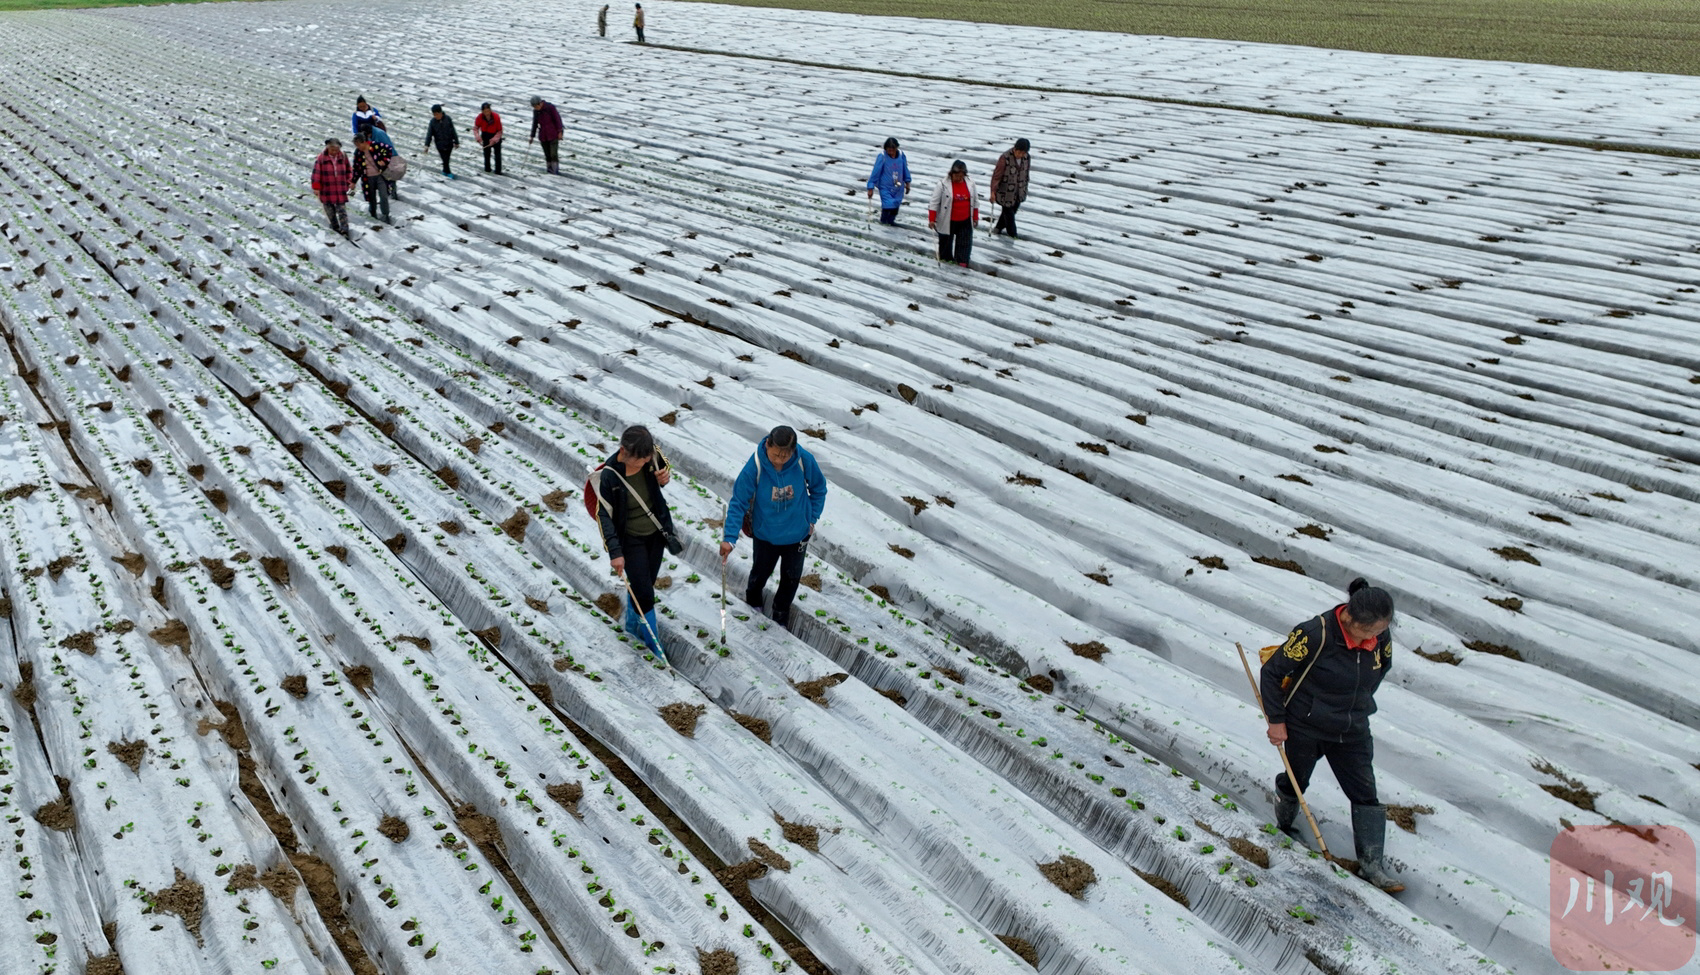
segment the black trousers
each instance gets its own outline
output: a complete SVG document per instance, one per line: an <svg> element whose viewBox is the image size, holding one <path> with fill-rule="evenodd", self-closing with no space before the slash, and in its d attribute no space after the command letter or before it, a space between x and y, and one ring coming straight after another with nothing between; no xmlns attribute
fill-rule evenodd
<svg viewBox="0 0 1700 975"><path fill-rule="evenodd" d="M1286 751L1301 790L1308 790L1313 770L1320 759L1326 758L1345 796L1355 805L1378 805L1373 768L1373 738L1368 732L1349 737L1344 741L1310 737L1289 726L1289 737L1286 743ZM1286 773L1276 775L1276 788L1282 795L1291 797L1295 795Z"/></svg>
<svg viewBox="0 0 1700 975"><path fill-rule="evenodd" d="M891 208L881 208L880 223L890 225L895 225L896 218L899 212L899 208L895 207Z"/></svg>
<svg viewBox="0 0 1700 975"><path fill-rule="evenodd" d="M621 534L619 539L625 561L625 577L630 587L632 597L640 614L648 612L654 605L654 584L660 573L665 555L665 539L661 532L654 532L648 535L636 536Z"/></svg>
<svg viewBox="0 0 1700 975"><path fill-rule="evenodd" d="M452 147L439 146L437 150L441 159L442 167L442 171L445 175L450 173L450 159L452 151Z"/></svg>
<svg viewBox="0 0 1700 975"><path fill-rule="evenodd" d="M644 28L640 26L635 28L637 39L639 43L645 43Z"/></svg>
<svg viewBox="0 0 1700 975"><path fill-rule="evenodd" d="M494 160L494 171L497 175L502 173L502 142L484 142L483 147L484 167L486 172L491 171L492 156Z"/></svg>
<svg viewBox="0 0 1700 975"><path fill-rule="evenodd" d="M780 576L769 617L782 627L788 625L791 606L801 579L806 558L807 540L781 546L755 537L751 572L745 594L746 603L759 608L762 604L763 591L776 566L780 567Z"/></svg>
<svg viewBox="0 0 1700 975"><path fill-rule="evenodd" d="M969 263L973 240L973 222L969 220L951 220L949 224L949 234L939 234L939 260L964 264Z"/></svg>
<svg viewBox="0 0 1700 975"><path fill-rule="evenodd" d="M549 167L555 167L558 163L558 152L559 140L541 140L540 143L546 163Z"/></svg>
<svg viewBox="0 0 1700 975"><path fill-rule="evenodd" d="M1020 205L1016 203L1002 206L994 230L998 233L1007 233L1012 237L1017 235L1015 217Z"/></svg>
<svg viewBox="0 0 1700 975"><path fill-rule="evenodd" d="M388 216L390 211L389 200L392 187L388 180L380 174L376 176L361 176L363 194L368 205L369 213L373 216L377 216L380 208L384 216Z"/></svg>

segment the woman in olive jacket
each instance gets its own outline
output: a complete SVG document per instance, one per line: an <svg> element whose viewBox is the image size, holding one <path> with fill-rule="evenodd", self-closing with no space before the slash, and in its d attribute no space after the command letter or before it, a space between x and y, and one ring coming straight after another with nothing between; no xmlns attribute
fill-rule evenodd
<svg viewBox="0 0 1700 975"><path fill-rule="evenodd" d="M1376 711L1375 693L1392 667L1390 627L1394 613L1393 598L1385 591L1357 578L1348 586L1348 601L1294 627L1285 642L1261 668L1260 687L1269 727L1268 738L1273 745L1284 746L1300 791L1307 789L1316 763L1325 756L1350 804L1359 874L1365 880L1390 893L1405 888L1383 866L1386 826L1385 807L1378 802L1373 766L1373 740L1368 717ZM1299 804L1285 771L1275 777L1277 826L1292 836Z"/></svg>
<svg viewBox="0 0 1700 975"><path fill-rule="evenodd" d="M674 534L674 524L661 490L670 480L670 468L646 427L634 425L623 432L618 450L605 463L593 482L597 497L597 519L613 573L624 576L630 594L623 624L627 633L640 639L646 648L658 658L666 659L657 639L659 628L654 605L654 587L666 554L666 539Z"/></svg>

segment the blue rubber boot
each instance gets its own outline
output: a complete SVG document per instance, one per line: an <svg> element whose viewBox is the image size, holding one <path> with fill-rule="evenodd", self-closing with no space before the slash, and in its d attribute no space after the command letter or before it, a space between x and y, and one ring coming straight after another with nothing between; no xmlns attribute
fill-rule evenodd
<svg viewBox="0 0 1700 975"><path fill-rule="evenodd" d="M664 662L668 662L666 655L658 640L659 634L659 626L656 610L652 608L644 617L649 627L642 632L643 640L650 651L659 659Z"/></svg>

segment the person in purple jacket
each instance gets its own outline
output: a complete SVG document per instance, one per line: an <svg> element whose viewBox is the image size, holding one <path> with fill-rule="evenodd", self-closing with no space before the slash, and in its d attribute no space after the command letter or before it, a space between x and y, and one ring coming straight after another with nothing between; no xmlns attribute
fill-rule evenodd
<svg viewBox="0 0 1700 975"><path fill-rule="evenodd" d="M559 143L564 133L564 124L556 106L535 95L530 99L533 115L528 143L534 140L540 141L543 149L547 171L551 174L559 175L558 149Z"/></svg>
<svg viewBox="0 0 1700 975"><path fill-rule="evenodd" d="M769 617L780 626L789 628L791 605L802 577L808 545L827 498L827 482L812 454L798 445L796 431L790 426L776 426L757 447L736 480L728 507L720 550L723 563L731 554L748 515L754 544L753 561L745 596L746 603L760 610L765 587L777 564L781 572Z"/></svg>

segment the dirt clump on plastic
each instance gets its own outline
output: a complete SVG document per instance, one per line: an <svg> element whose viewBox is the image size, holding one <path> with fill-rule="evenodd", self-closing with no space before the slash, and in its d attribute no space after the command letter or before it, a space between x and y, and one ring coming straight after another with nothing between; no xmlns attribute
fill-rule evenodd
<svg viewBox="0 0 1700 975"><path fill-rule="evenodd" d="M489 627L472 631L473 634L488 643L493 647L499 647L502 641L503 635L500 626L493 625Z"/></svg>
<svg viewBox="0 0 1700 975"><path fill-rule="evenodd" d="M550 511L558 513L566 511L568 494L565 489L558 489L542 495L541 501Z"/></svg>
<svg viewBox="0 0 1700 975"><path fill-rule="evenodd" d="M446 520L437 523L438 527L447 534L451 536L458 536L463 532L464 528L460 522L455 520Z"/></svg>
<svg viewBox="0 0 1700 975"><path fill-rule="evenodd" d="M174 867L175 879L172 885L153 893L152 912L158 914L171 914L179 917L188 931L194 936L198 944L205 944L200 931L205 904L205 893L201 884L188 878L181 869Z"/></svg>
<svg viewBox="0 0 1700 975"><path fill-rule="evenodd" d="M343 673L358 691L365 696L369 696L373 688L373 677L371 668L366 665L357 665L345 669Z"/></svg>
<svg viewBox="0 0 1700 975"><path fill-rule="evenodd" d="M124 972L120 956L114 952L110 954L98 956L90 954L87 959L84 975L123 975Z"/></svg>
<svg viewBox="0 0 1700 975"><path fill-rule="evenodd" d="M459 475L450 467L446 465L432 472L437 476L452 490L458 490L460 483Z"/></svg>
<svg viewBox="0 0 1700 975"><path fill-rule="evenodd" d="M1109 652L1109 647L1100 641L1094 640L1080 643L1065 641L1065 643L1075 655L1096 662L1100 662L1103 656Z"/></svg>
<svg viewBox="0 0 1700 975"><path fill-rule="evenodd" d="M1097 880L1096 872L1089 863L1071 855L1063 855L1057 860L1038 864L1038 869L1054 886L1073 897L1080 898L1086 889Z"/></svg>
<svg viewBox="0 0 1700 975"><path fill-rule="evenodd" d="M1135 869L1135 873L1143 880L1182 906L1190 909L1190 899L1178 886L1158 874Z"/></svg>
<svg viewBox="0 0 1700 975"><path fill-rule="evenodd" d="M901 708L906 708L907 702L907 698L897 690L893 689L877 689L876 693L888 699Z"/></svg>
<svg viewBox="0 0 1700 975"><path fill-rule="evenodd" d="M402 635L394 637L395 642L400 643L407 643L412 645L423 651L430 651L433 644L429 637L419 636Z"/></svg>
<svg viewBox="0 0 1700 975"><path fill-rule="evenodd" d="M1267 849L1244 838L1234 837L1228 840L1229 847L1234 853L1264 869L1270 869L1270 857Z"/></svg>
<svg viewBox="0 0 1700 975"><path fill-rule="evenodd" d="M1023 679L1028 686L1047 695L1054 693L1054 682L1049 676L1042 674L1032 674Z"/></svg>
<svg viewBox="0 0 1700 975"><path fill-rule="evenodd" d="M499 526L505 535L517 542L523 542L531 519L529 512L522 507L516 507L513 514L507 519L501 522Z"/></svg>
<svg viewBox="0 0 1700 975"><path fill-rule="evenodd" d="M1032 967L1038 968L1038 954L1033 944L1025 939L1011 935L997 935L998 940L1008 949Z"/></svg>
<svg viewBox="0 0 1700 975"><path fill-rule="evenodd" d="M570 782L551 785L546 788L546 794L554 801L565 809L576 818L583 818L577 806L584 796L584 789L581 782Z"/></svg>
<svg viewBox="0 0 1700 975"><path fill-rule="evenodd" d="M888 588L879 584L870 584L866 587L868 591L883 601L888 602L892 601L890 592Z"/></svg>
<svg viewBox="0 0 1700 975"><path fill-rule="evenodd" d="M337 545L331 545L325 547L324 551L334 557L342 564L347 564L348 560L348 550L345 546Z"/></svg>
<svg viewBox="0 0 1700 975"><path fill-rule="evenodd" d="M1222 570L1226 571L1230 568L1222 557L1218 556L1195 557L1192 559L1202 567L1209 569Z"/></svg>
<svg viewBox="0 0 1700 975"><path fill-rule="evenodd" d="M236 573L234 569L226 565L223 559L208 558L202 557L201 564L209 571L209 576L213 584L224 590L232 589L235 581Z"/></svg>
<svg viewBox="0 0 1700 975"><path fill-rule="evenodd" d="M1521 652L1504 644L1498 644L1483 640L1467 640L1462 644L1467 648L1479 652L1506 657L1513 660L1521 662L1525 659Z"/></svg>
<svg viewBox="0 0 1700 975"><path fill-rule="evenodd" d="M225 888L226 892L232 893L259 888L256 865L244 863L236 866L232 872Z"/></svg>
<svg viewBox="0 0 1700 975"><path fill-rule="evenodd" d="M623 606L618 596L611 592L606 592L596 597L594 603L598 610L612 618L620 618L623 612Z"/></svg>
<svg viewBox="0 0 1700 975"><path fill-rule="evenodd" d="M408 542L405 532L398 532L396 535L384 540L384 545L395 555L399 556L406 549Z"/></svg>
<svg viewBox="0 0 1700 975"><path fill-rule="evenodd" d="M1396 824L1406 832L1416 833L1417 815L1432 815L1435 811L1433 807L1425 805L1396 805L1390 804L1385 807L1386 818Z"/></svg>
<svg viewBox="0 0 1700 975"><path fill-rule="evenodd" d="M223 489L217 488L214 488L203 491L206 497L220 513L228 513L229 507L228 497Z"/></svg>
<svg viewBox="0 0 1700 975"><path fill-rule="evenodd" d="M781 815L775 813L773 818L780 827L786 841L801 846L813 853L819 853L819 829L815 826L786 821Z"/></svg>
<svg viewBox="0 0 1700 975"><path fill-rule="evenodd" d="M747 839L747 845L757 861L769 868L785 872L789 872L792 866L790 861L761 841L752 837Z"/></svg>
<svg viewBox="0 0 1700 975"><path fill-rule="evenodd" d="M171 619L161 626L151 631L149 635L155 642L165 646L174 646L185 652L189 650L190 636L187 626L181 619Z"/></svg>
<svg viewBox="0 0 1700 975"><path fill-rule="evenodd" d="M791 682L795 690L801 695L822 707L829 707L830 703L826 695L827 689L842 683L850 676L845 673L837 673L813 680L802 682Z"/></svg>
<svg viewBox="0 0 1700 975"><path fill-rule="evenodd" d="M739 965L737 957L733 952L725 949L715 949L711 951L704 951L698 949L698 962L701 975L739 975Z"/></svg>
<svg viewBox="0 0 1700 975"><path fill-rule="evenodd" d="M772 744L771 726L765 719L737 712L729 712L734 721L766 744Z"/></svg>
<svg viewBox="0 0 1700 975"><path fill-rule="evenodd" d="M291 579L289 563L283 558L272 556L262 556L260 560L263 568L270 579L281 586L289 587Z"/></svg>
<svg viewBox="0 0 1700 975"><path fill-rule="evenodd" d="M308 687L306 677L301 674L292 674L284 677L280 682L280 687L296 699L304 699L308 693Z"/></svg>
<svg viewBox="0 0 1700 975"><path fill-rule="evenodd" d="M56 582L65 571L75 566L77 559L72 556L62 556L49 562L46 568L51 579Z"/></svg>
<svg viewBox="0 0 1700 975"><path fill-rule="evenodd" d="M112 557L112 561L126 569L135 577L139 577L144 573L146 564L143 556L134 552L127 552L121 555Z"/></svg>
<svg viewBox="0 0 1700 975"><path fill-rule="evenodd" d="M820 575L817 573L809 573L800 577L799 584L816 592L820 592L822 584Z"/></svg>
<svg viewBox="0 0 1700 975"><path fill-rule="evenodd" d="M670 728L687 738L694 738L698 721L706 711L706 705L693 705L676 702L661 706L657 711Z"/></svg>
<svg viewBox="0 0 1700 975"><path fill-rule="evenodd" d="M37 699L37 691L33 680L34 672L34 666L32 662L22 660L19 664L20 680L12 689L12 696L19 705L30 712L32 719L35 718L35 703Z"/></svg>
<svg viewBox="0 0 1700 975"><path fill-rule="evenodd" d="M1599 794L1587 789L1581 781L1561 771L1549 762L1541 761L1532 763L1535 770L1560 780L1560 785L1543 784L1539 788L1558 798L1586 811L1596 811L1595 802Z"/></svg>
<svg viewBox="0 0 1700 975"><path fill-rule="evenodd" d="M524 601L528 608L546 615L552 615L549 604L546 599L540 599L529 595L524 597Z"/></svg>
<svg viewBox="0 0 1700 975"><path fill-rule="evenodd" d="M96 645L95 634L91 631L82 631L66 638L60 642L59 646L77 651L85 655L92 656L96 651Z"/></svg>
<svg viewBox="0 0 1700 975"><path fill-rule="evenodd" d="M1436 662L1456 666L1461 662L1461 657L1449 650L1443 650L1436 652L1429 652L1424 650L1419 646L1410 651L1420 657Z"/></svg>
<svg viewBox="0 0 1700 975"><path fill-rule="evenodd" d="M133 772L139 772L139 767L149 747L145 739L108 743L108 752L117 758Z"/></svg>
<svg viewBox="0 0 1700 975"><path fill-rule="evenodd" d="M301 878L289 863L281 861L257 878L258 885L265 889L286 906L293 904L295 892L301 885Z"/></svg>
<svg viewBox="0 0 1700 975"><path fill-rule="evenodd" d="M378 829L379 833L393 842L398 844L407 840L411 834L411 830L407 822L399 816L391 815L386 815L381 819Z"/></svg>
<svg viewBox="0 0 1700 975"><path fill-rule="evenodd" d="M466 838L481 848L492 847L497 851L506 849L499 825L494 818L478 811L475 805L467 802L455 806L454 813L457 827Z"/></svg>
<svg viewBox="0 0 1700 975"><path fill-rule="evenodd" d="M957 684L965 684L965 677L961 672L953 668L940 666L933 669L937 674Z"/></svg>
<svg viewBox="0 0 1700 975"><path fill-rule="evenodd" d="M38 823L49 829L62 832L70 832L77 827L77 819L75 809L69 790L69 783L67 779L56 776L55 780L60 792L59 798L44 804L35 811L34 817Z"/></svg>
<svg viewBox="0 0 1700 975"><path fill-rule="evenodd" d="M1301 575L1306 575L1304 568L1296 561L1265 556L1253 557L1253 561L1259 564L1292 572Z"/></svg>

